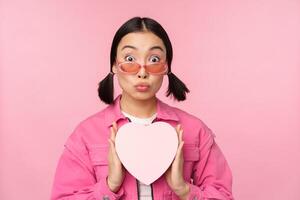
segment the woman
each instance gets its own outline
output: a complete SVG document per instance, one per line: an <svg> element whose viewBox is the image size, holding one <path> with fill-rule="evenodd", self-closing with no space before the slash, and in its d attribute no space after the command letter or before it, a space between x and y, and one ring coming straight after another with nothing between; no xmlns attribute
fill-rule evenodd
<svg viewBox="0 0 300 200"><path fill-rule="evenodd" d="M168 75L169 83L167 96L172 95L176 100L181 101L185 100L189 89L171 72L172 52L172 46L167 34L161 25L153 19L147 18L134 17L123 24L115 34L112 44L110 58L111 63L110 72L99 84L98 92L100 99L108 105L107 107L84 120L78 125L65 143L65 148L60 158L56 171L51 196L51 200L93 200L113 200L118 199L135 200L152 199L156 200L173 199L180 199L201 200L208 199L229 200L233 199L232 192L232 176L231 171L223 154L214 140L214 133L198 118L180 109L170 106L159 99L155 96L162 84L164 75ZM145 185L130 174L122 164L115 150L115 139L118 128L127 123L136 123L149 124L156 121L166 122L174 127L178 135L179 143L175 157L167 171L150 185ZM122 91L114 100L113 83L113 76L116 75Z"/></svg>

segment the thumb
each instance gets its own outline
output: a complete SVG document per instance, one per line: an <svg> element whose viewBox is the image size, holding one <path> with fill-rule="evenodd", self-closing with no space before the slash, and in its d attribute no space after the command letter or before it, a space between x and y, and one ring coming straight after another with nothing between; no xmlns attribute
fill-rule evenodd
<svg viewBox="0 0 300 200"><path fill-rule="evenodd" d="M116 134L117 130L117 126L115 121L114 123L113 121L111 129L111 134L110 139L113 141L115 141Z"/></svg>

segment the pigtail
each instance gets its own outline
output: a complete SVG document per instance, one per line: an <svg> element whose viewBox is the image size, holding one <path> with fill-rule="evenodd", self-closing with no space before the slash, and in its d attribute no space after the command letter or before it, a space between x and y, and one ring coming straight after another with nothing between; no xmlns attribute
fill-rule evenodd
<svg viewBox="0 0 300 200"><path fill-rule="evenodd" d="M111 72L97 85L99 85L98 90L98 95L101 100L102 101L107 104L111 104L114 100L114 90L113 77L114 73L112 72Z"/></svg>
<svg viewBox="0 0 300 200"><path fill-rule="evenodd" d="M168 87L167 94L166 96L173 95L175 99L179 100L177 101L182 101L186 99L186 93L190 92L190 91L182 81L178 78L171 72L169 72L168 75L169 83Z"/></svg>

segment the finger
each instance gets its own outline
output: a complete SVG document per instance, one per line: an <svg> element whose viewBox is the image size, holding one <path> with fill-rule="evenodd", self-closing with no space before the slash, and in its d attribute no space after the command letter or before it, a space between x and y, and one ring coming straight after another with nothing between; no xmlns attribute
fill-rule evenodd
<svg viewBox="0 0 300 200"><path fill-rule="evenodd" d="M179 141L183 141L183 129L181 129L179 133Z"/></svg>
<svg viewBox="0 0 300 200"><path fill-rule="evenodd" d="M112 127L110 127L110 133L111 131L110 138L110 139L114 141L115 135L114 137L115 133L114 128Z"/></svg>
<svg viewBox="0 0 300 200"><path fill-rule="evenodd" d="M115 145L115 142L110 138L108 140L109 144L113 149Z"/></svg>
<svg viewBox="0 0 300 200"><path fill-rule="evenodd" d="M180 150L181 152L183 150L184 142L183 140L180 144L180 148L179 146Z"/></svg>
<svg viewBox="0 0 300 200"><path fill-rule="evenodd" d="M176 129L177 133L181 128L181 124L177 124Z"/></svg>
<svg viewBox="0 0 300 200"><path fill-rule="evenodd" d="M117 127L117 123L114 121L112 124L116 132L117 132L118 128Z"/></svg>
<svg viewBox="0 0 300 200"><path fill-rule="evenodd" d="M180 133L181 125L179 123L176 127L176 131L178 139L179 143L180 142L179 131Z"/></svg>
<svg viewBox="0 0 300 200"><path fill-rule="evenodd" d="M179 163L182 157L183 159L183 146L184 142L182 141L179 146L177 152L176 158L178 159L176 159Z"/></svg>
<svg viewBox="0 0 300 200"><path fill-rule="evenodd" d="M177 153L180 153L181 152L183 147L184 141L181 141L178 146L177 151Z"/></svg>
<svg viewBox="0 0 300 200"><path fill-rule="evenodd" d="M115 122L114 121L111 125L111 129L112 128L114 132L117 132L117 126Z"/></svg>
<svg viewBox="0 0 300 200"><path fill-rule="evenodd" d="M113 147L113 145L111 139L108 139L109 147L109 152L111 152Z"/></svg>
<svg viewBox="0 0 300 200"><path fill-rule="evenodd" d="M115 149L115 144L113 140L109 139L108 140L110 147L110 148L114 153Z"/></svg>
<svg viewBox="0 0 300 200"><path fill-rule="evenodd" d="M112 128L111 138L114 142L115 140L117 130L117 126L116 122L113 122L112 125L111 130Z"/></svg>
<svg viewBox="0 0 300 200"><path fill-rule="evenodd" d="M180 142L179 141L177 148L175 157L173 161L173 162L177 162L179 158L180 154L181 148L182 143Z"/></svg>

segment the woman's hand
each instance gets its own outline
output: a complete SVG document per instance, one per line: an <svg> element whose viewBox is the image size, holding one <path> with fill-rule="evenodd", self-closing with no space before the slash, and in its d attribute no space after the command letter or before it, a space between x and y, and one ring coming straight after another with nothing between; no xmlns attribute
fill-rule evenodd
<svg viewBox="0 0 300 200"><path fill-rule="evenodd" d="M114 121L112 124L113 125L110 130L111 130L111 134L109 140L108 138L109 143L109 147L108 160L109 165L108 174L107 183L111 191L116 192L118 191L124 179L125 175L125 170L116 152L115 145L115 139L117 131L117 125Z"/></svg>
<svg viewBox="0 0 300 200"><path fill-rule="evenodd" d="M184 141L182 140L183 130L180 125L177 125L176 130L179 142L176 155L171 165L165 173L165 177L170 188L174 191L176 195L180 197L180 199L186 199L187 196L189 192L189 186L185 181L183 177L183 165L184 161L183 154L183 147Z"/></svg>

